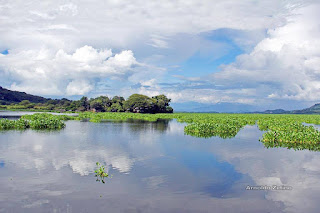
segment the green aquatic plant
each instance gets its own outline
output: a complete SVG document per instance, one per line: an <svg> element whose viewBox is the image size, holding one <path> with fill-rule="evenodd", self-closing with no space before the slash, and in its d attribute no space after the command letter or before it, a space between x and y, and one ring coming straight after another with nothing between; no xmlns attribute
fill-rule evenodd
<svg viewBox="0 0 320 213"><path fill-rule="evenodd" d="M270 123L268 127L268 132L264 133L262 138L260 140L264 145L264 146L268 148L279 147L285 147L289 149L300 150L306 149L314 151L320 151L320 133L317 129L312 126L306 126L300 123L294 122L282 122L278 121L277 123Z"/></svg>
<svg viewBox="0 0 320 213"><path fill-rule="evenodd" d="M15 121L6 119L0 119L0 128L1 130L5 130L14 129L15 125Z"/></svg>
<svg viewBox="0 0 320 213"><path fill-rule="evenodd" d="M184 127L185 134L198 137L202 137L207 138L215 136L218 136L222 138L231 138L235 136L238 132L240 129L240 127L230 125L215 123L194 123Z"/></svg>
<svg viewBox="0 0 320 213"><path fill-rule="evenodd" d="M72 116L65 116L55 115L44 113L35 113L37 114L29 115L25 115L20 118L20 119L16 120L0 119L0 130L11 130L13 129L18 130L22 130L30 128L36 130L58 130L64 128L65 126L64 120L73 119Z"/></svg>
<svg viewBox="0 0 320 213"><path fill-rule="evenodd" d="M28 115L23 115L21 118L28 120L37 120L54 119L64 121L70 120L74 120L75 118L74 116L64 115L55 115L48 113L34 113L36 114Z"/></svg>
<svg viewBox="0 0 320 213"><path fill-rule="evenodd" d="M26 129L30 127L30 123L26 120L22 119L15 120L1 119L0 120L0 130L10 130L14 129L18 130L22 130Z"/></svg>
<svg viewBox="0 0 320 213"><path fill-rule="evenodd" d="M95 171L95 177L97 177L96 181L100 182L101 181L104 185L105 183L104 177L105 178L109 177L108 173L105 172L105 167L98 162L96 162L96 166L98 167Z"/></svg>

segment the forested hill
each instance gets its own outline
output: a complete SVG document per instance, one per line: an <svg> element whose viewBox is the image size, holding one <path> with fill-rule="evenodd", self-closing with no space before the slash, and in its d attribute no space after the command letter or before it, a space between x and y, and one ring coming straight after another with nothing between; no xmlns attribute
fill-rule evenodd
<svg viewBox="0 0 320 213"><path fill-rule="evenodd" d="M146 113L172 113L174 108L170 107L170 100L164 94L151 97L139 94L133 94L126 99L120 96L109 97L107 96L101 96L90 99L84 96L79 100L69 100L65 98L59 99L47 99L42 97L31 95L21 92L13 91L0 87L0 109L5 110L32 110L57 111L61 112L70 111L78 111L85 112L83 111L106 112L123 112Z"/></svg>
<svg viewBox="0 0 320 213"><path fill-rule="evenodd" d="M27 100L33 103L44 103L50 100L43 97L31 95L24 92L13 91L3 88L0 85L0 104L7 104L14 103L18 103L24 100Z"/></svg>
<svg viewBox="0 0 320 213"><path fill-rule="evenodd" d="M320 114L320 103L319 103L307 108L301 110L297 110L287 111L282 109L268 110L261 112L253 112L251 113L264 114Z"/></svg>
<svg viewBox="0 0 320 213"><path fill-rule="evenodd" d="M296 114L320 114L320 104L318 104L320 103L316 104L308 108L300 110L297 110L291 111L291 113Z"/></svg>

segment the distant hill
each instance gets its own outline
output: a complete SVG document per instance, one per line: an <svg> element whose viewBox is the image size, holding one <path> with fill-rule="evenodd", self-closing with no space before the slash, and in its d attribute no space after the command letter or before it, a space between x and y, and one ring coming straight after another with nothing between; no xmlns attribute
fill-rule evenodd
<svg viewBox="0 0 320 213"><path fill-rule="evenodd" d="M291 112L289 111L284 110L282 109L276 109L274 110L267 110L262 113L267 114L287 114Z"/></svg>
<svg viewBox="0 0 320 213"><path fill-rule="evenodd" d="M295 110L291 111L291 113L296 114L320 114L320 103L316 104L308 108L300 110Z"/></svg>
<svg viewBox="0 0 320 213"><path fill-rule="evenodd" d="M291 111L287 111L282 109L276 109L274 110L266 110L262 112L258 111L254 112L250 112L250 113L265 114L289 114L293 113Z"/></svg>
<svg viewBox="0 0 320 213"><path fill-rule="evenodd" d="M3 88L0 85L0 104L5 104L18 103L24 100L28 100L33 103L44 103L50 100L43 97L31 95L24 92L13 91Z"/></svg>
<svg viewBox="0 0 320 213"><path fill-rule="evenodd" d="M188 112L217 113L217 112L222 113L243 113L250 112L258 110L256 107L249 105L245 104L233 103L219 103L213 104L203 103L193 102L189 101L191 102L177 103L172 103L171 105L175 110L175 112Z"/></svg>
<svg viewBox="0 0 320 213"><path fill-rule="evenodd" d="M268 110L261 112L251 112L249 113L266 114L320 114L320 103L318 103L308 108L300 110L296 110L288 111L282 109Z"/></svg>

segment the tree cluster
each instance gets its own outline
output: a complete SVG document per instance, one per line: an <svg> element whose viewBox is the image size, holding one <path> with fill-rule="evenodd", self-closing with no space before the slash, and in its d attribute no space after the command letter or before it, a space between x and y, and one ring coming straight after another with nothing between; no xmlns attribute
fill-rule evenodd
<svg viewBox="0 0 320 213"><path fill-rule="evenodd" d="M147 96L139 94L132 94L126 101L123 97L115 96L111 99L106 96L102 96L95 98L90 99L90 100L86 97L82 97L80 100L80 106L79 111L86 111L91 110L89 111L104 112L122 112L145 113L172 113L173 111L172 107L169 106L171 99L168 99L165 95L161 95L155 96L151 98Z"/></svg>
<svg viewBox="0 0 320 213"><path fill-rule="evenodd" d="M160 95L152 97L151 98L147 96L139 94L132 94L126 101L123 97L115 96L112 98L105 96L101 96L94 98L89 99L85 96L78 100L74 101L63 98L63 99L56 100L50 99L44 103L33 103L28 100L24 100L19 103L13 103L5 105L0 106L0 108L7 109L17 109L48 110L64 112L67 111L78 111L85 112L83 111L106 112L122 112L145 113L172 113L173 111L169 104L171 100L164 95Z"/></svg>

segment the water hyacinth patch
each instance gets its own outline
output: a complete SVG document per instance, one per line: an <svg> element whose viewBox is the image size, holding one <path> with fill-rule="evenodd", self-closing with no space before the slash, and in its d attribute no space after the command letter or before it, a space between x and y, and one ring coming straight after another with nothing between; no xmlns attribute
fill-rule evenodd
<svg viewBox="0 0 320 213"><path fill-rule="evenodd" d="M16 120L0 119L0 130L11 130L13 129L18 130L22 130L30 128L36 130L57 130L61 129L65 127L65 123L63 121L67 119L72 119L72 117L71 116L65 117L66 116L55 115L44 113L36 113L38 114L29 115L25 115L20 118L20 119Z"/></svg>

